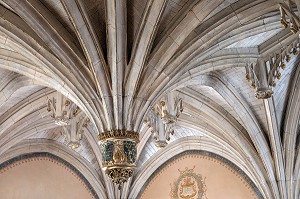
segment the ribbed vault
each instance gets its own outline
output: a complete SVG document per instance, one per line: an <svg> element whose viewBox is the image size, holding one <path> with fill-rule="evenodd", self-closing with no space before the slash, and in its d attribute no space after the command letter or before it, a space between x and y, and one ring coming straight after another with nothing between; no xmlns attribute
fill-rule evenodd
<svg viewBox="0 0 300 199"><path fill-rule="evenodd" d="M118 198L137 197L145 182L157 168L169 159L184 151L193 150L209 151L229 160L239 167L253 181L264 198L296 199L300 197L300 189L299 118L300 114L299 57L295 51L299 51L299 31L293 34L288 27L283 30L281 22L280 4L288 5L298 24L300 2L280 0L178 0L121 1L100 0L0 0L0 163L19 155L32 152L49 152L76 165L100 197L113 199ZM140 142L138 146L138 162L135 174L119 191L101 169L101 154L97 138L97 134L112 129L123 129L139 132ZM163 148L157 148L151 132L151 126L145 121L154 106L170 93L182 100L183 109L174 127L174 134ZM72 150L66 146L65 128L56 125L51 112L48 108L49 100L59 96L59 92L81 109L80 116L89 118L89 122L80 135L80 146ZM291 59L284 61L285 69L280 69L281 76L275 82L272 97L267 99L257 99L250 82L245 80L246 66L254 64L263 59L271 62L273 58L283 53Z"/></svg>

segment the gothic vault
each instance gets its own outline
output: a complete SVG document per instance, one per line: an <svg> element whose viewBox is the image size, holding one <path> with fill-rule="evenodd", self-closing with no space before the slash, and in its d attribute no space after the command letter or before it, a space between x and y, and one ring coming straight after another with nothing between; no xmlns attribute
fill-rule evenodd
<svg viewBox="0 0 300 199"><path fill-rule="evenodd" d="M136 198L149 177L169 159L185 151L194 150L208 151L226 159L238 166L251 180L265 199L298 199L300 195L300 155L299 151L300 81L299 55L300 1L296 0L21 0L0 0L0 163L22 154L42 152L53 154L75 166L84 175L100 198ZM137 157L132 175L119 189L102 169L103 161L100 142L103 134L117 131L139 134L136 151Z"/></svg>

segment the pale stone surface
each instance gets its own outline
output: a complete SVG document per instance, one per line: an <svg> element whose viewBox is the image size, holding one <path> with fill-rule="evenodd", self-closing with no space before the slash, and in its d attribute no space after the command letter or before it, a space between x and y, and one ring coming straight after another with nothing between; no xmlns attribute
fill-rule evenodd
<svg viewBox="0 0 300 199"><path fill-rule="evenodd" d="M11 0L0 0L0 158L8 154L15 155L15 147L25 141L29 143L41 142L46 144L39 149L48 149L53 147L48 141L54 142L64 147L62 137L50 114L47 110L47 101L60 92L77 105L91 121L81 141L82 145L71 154L76 161L81 157L92 174L99 182L93 184L100 195L110 199L136 196L146 180L155 169L174 155L177 150L185 151L190 149L207 150L227 157L242 168L257 186L264 198L274 198L293 199L298 198L300 193L299 173L300 163L298 130L299 122L299 58L294 49L299 50L299 31L293 35L288 27L283 31L280 21L279 3L288 3L288 1L272 0L148 0L113 1L107 0L37 0L33 1ZM112 129L125 129L139 132L141 140L138 150L139 158L136 175L119 191L113 186L100 168L101 164L100 150L97 144L97 134ZM154 147L149 128L144 122L146 116L157 103L166 95L175 91L183 101L183 110L175 126L175 132L165 150ZM286 64L286 70L278 69L281 73L281 79L275 79L276 87L272 87L273 95L268 101L257 100L254 95L255 91L245 79L245 66L260 60L269 61L278 55L284 56L291 55L291 61ZM293 10L286 10L288 16L293 16L297 20L299 3L291 0ZM277 75L269 73L259 76L260 80ZM165 156L161 159L153 160L159 154ZM65 154L62 148L56 152ZM201 139L193 139L198 135ZM266 81L259 81L265 85Z"/></svg>

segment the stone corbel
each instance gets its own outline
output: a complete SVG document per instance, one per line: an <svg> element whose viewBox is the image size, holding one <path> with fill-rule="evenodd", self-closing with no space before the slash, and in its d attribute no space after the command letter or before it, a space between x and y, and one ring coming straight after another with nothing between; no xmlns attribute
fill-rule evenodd
<svg viewBox="0 0 300 199"><path fill-rule="evenodd" d="M157 104L153 107L148 116L145 122L147 123L151 130L151 132L155 141L155 145L158 147L165 147L170 139L170 135L174 135L174 127L176 123L177 119L183 110L182 105L182 101L180 98L176 97L173 96L172 92L165 97Z"/></svg>

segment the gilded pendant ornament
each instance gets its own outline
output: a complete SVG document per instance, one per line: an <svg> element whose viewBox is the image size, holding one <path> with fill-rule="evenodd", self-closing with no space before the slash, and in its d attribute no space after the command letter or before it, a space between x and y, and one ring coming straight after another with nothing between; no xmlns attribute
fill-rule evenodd
<svg viewBox="0 0 300 199"><path fill-rule="evenodd" d="M205 178L203 178L201 174L196 174L194 171L195 167L195 165L193 169L184 168L186 169L182 171L178 170L180 173L180 175L171 185L170 197L173 199L205 199L206 190L207 190L205 183Z"/></svg>
<svg viewBox="0 0 300 199"><path fill-rule="evenodd" d="M137 150L137 144L139 141L139 134L135 132L131 131L121 130L113 130L111 131L102 133L98 135L99 143L102 155L102 167L107 175L111 178L114 183L117 184L120 190L122 184L126 182L131 177L136 166Z"/></svg>

